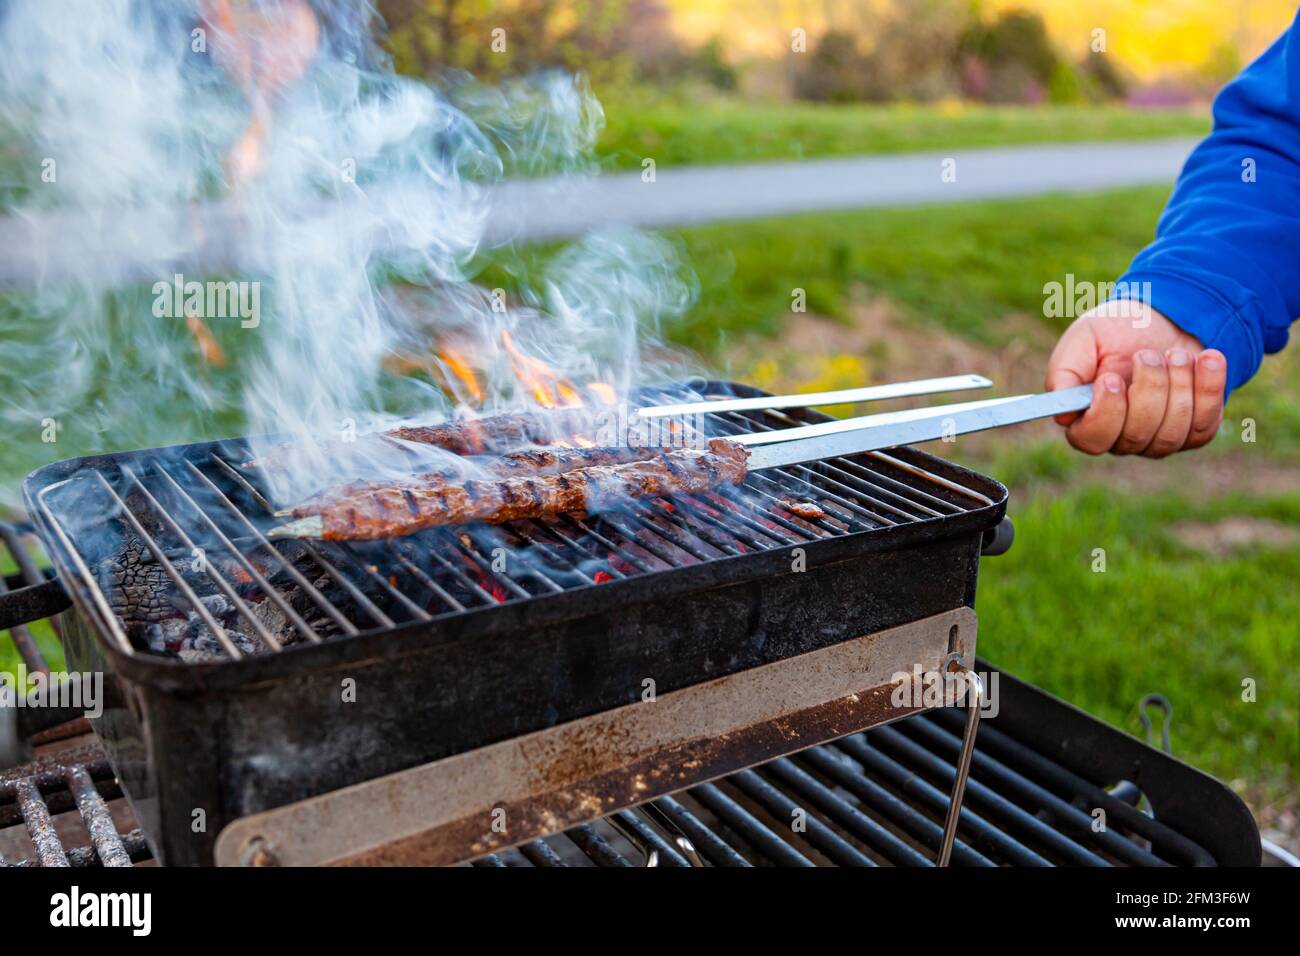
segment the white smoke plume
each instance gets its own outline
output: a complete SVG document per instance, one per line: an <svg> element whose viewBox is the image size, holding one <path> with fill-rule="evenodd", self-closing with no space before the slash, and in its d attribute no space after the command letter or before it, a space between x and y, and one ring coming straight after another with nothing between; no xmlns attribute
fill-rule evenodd
<svg viewBox="0 0 1300 956"><path fill-rule="evenodd" d="M488 87L454 76L437 87L396 75L372 38L376 18L367 4L335 0L13 0L0 9L0 217L39 224L40 250L0 250L24 281L0 295L0 500L15 501L16 479L35 465L80 454L247 434L285 434L306 441L298 469L282 476L275 496L289 499L359 466L305 440L371 430L402 417L431 421L450 414L524 407L536 398L518 379L501 335L569 380L609 382L620 393L664 369L644 361L658 322L689 307L694 289L668 242L620 231L590 236L560 251L503 309L499 295L472 282L488 256L482 242L493 183L512 177L590 174L603 113L582 79L553 73ZM476 393L447 372L433 351L449 339L467 345L480 372ZM178 266L214 249L225 253L220 267Z"/></svg>

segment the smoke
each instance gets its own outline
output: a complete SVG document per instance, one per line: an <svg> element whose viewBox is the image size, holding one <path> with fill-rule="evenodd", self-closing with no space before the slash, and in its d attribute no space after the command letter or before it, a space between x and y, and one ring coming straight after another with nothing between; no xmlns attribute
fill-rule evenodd
<svg viewBox="0 0 1300 956"><path fill-rule="evenodd" d="M582 79L550 72L490 88L459 75L436 87L395 75L372 38L373 14L366 4L328 0L155 0L12 0L0 15L0 200L6 217L35 221L46 242L32 256L28 287L0 295L0 493L13 500L17 476L43 462L99 451L154 446L242 434L288 436L304 443L301 457L272 490L282 500L330 481L411 465L363 441L346 461L332 442L410 417L429 422L450 414L522 408L539 399L519 377L519 354L544 363L572 382L605 381L621 393L668 367L650 356L659 322L688 308L695 291L671 243L631 232L598 233L559 251L509 298L473 282L486 263L509 261L510 250L483 248L492 184L508 178L590 174L603 112ZM176 263L213 248L226 250L227 272L178 273ZM451 375L437 351L454 342L478 369L473 387ZM52 269L51 255L71 250L77 267Z"/></svg>

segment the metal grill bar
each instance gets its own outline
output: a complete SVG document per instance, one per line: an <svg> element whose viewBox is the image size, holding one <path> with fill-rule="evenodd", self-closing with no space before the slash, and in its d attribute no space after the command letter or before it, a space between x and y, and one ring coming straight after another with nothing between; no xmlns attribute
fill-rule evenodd
<svg viewBox="0 0 1300 956"><path fill-rule="evenodd" d="M188 503L211 533L218 539L228 553L259 586L267 596L294 625L300 634L310 641L319 642L320 638L242 552L165 468L159 465L156 471L165 478L175 494L182 500ZM185 462L195 474L204 477L190 462Z"/></svg>
<svg viewBox="0 0 1300 956"><path fill-rule="evenodd" d="M660 866L685 868L690 866L689 861L653 829L636 811L619 811L605 819L622 835L636 846L647 860L653 860Z"/></svg>
<svg viewBox="0 0 1300 956"><path fill-rule="evenodd" d="M989 816L997 820L1010 831L1020 833L1029 839L1037 841L1050 852L1059 856L1072 865L1091 866L1107 866L1105 858L1069 838L1039 819L1036 815L1021 808L981 781L971 779L967 781L966 802L984 808ZM894 727L881 727L868 734L868 740L922 772L948 786L956 773L953 766L901 734Z"/></svg>
<svg viewBox="0 0 1300 956"><path fill-rule="evenodd" d="M235 590L210 561L200 560L203 572L212 580L263 641L275 650L282 650L282 645L262 624L243 601L238 596ZM201 550L144 485L135 474L127 471L130 487L145 497L173 535L179 538L185 547L193 553L201 553ZM178 585L188 592L188 586L175 572L174 565L164 557L163 562L169 574ZM222 629L218 636L232 656L239 657L240 653ZM219 628L214 619L204 609L200 612L210 627ZM138 531L143 532L143 528L132 519ZM121 508L127 508L125 501L119 498ZM148 542L152 550L154 545ZM156 556L162 551L155 551Z"/></svg>
<svg viewBox="0 0 1300 956"><path fill-rule="evenodd" d="M55 831L48 809L42 800L35 784L29 779L19 779L14 786L14 794L25 824L35 847L40 865L44 867L66 867L70 865Z"/></svg>
<svg viewBox="0 0 1300 956"><path fill-rule="evenodd" d="M66 780L80 811L85 827L90 834L93 846L104 866L131 866L131 860L104 801L87 771L81 766L72 766L66 771Z"/></svg>
<svg viewBox="0 0 1300 956"><path fill-rule="evenodd" d="M0 839L16 829L30 844L30 850L10 839L2 842L19 848L0 864L22 867L37 866L45 867L128 866L151 855L140 831L133 827L120 834L105 800L118 800L123 796L106 758L96 744L63 748L24 767L0 770ZM56 822L75 811L90 841L89 845L66 847ZM34 859L21 858L34 851Z"/></svg>
<svg viewBox="0 0 1300 956"><path fill-rule="evenodd" d="M1214 865L1214 859L1206 850L1151 816L1055 763L1047 760L992 725L981 727L981 748L985 754L1003 764L1016 765L1056 790L1058 795L1086 795L1090 806L1105 809L1112 826L1116 824L1151 841L1154 846L1173 851L1181 864L1196 866ZM935 722L952 730L951 718L958 715L937 711L933 716Z"/></svg>
<svg viewBox="0 0 1300 956"><path fill-rule="evenodd" d="M357 634L357 627L314 587L290 561L285 561L277 550L215 483L192 462L187 460L186 464L190 473L203 485L258 542L260 548L274 557L281 568L309 598L347 634ZM229 476L240 482L251 491L251 486L222 458L212 454L211 459Z"/></svg>
<svg viewBox="0 0 1300 956"><path fill-rule="evenodd" d="M772 762L766 768L771 774L797 794L808 799L831 818L875 850L897 865L926 866L930 861L890 831L819 783L788 759L781 758Z"/></svg>
<svg viewBox="0 0 1300 956"><path fill-rule="evenodd" d="M36 567L18 535L10 525L0 525L0 538L19 569L22 579L28 585L38 585L44 583L45 577ZM28 673L49 674L49 668L28 626L20 623L9 630L11 637ZM9 593L9 586L0 575L0 595ZM51 621L57 633L61 634L56 621Z"/></svg>
<svg viewBox="0 0 1300 956"><path fill-rule="evenodd" d="M1109 829L1093 834L1093 819L1090 814L1059 797L986 754L981 754L972 760L973 769L983 777L996 777L1001 789L1010 795L1038 805L1044 813L1050 814L1054 823L1064 832L1083 839L1094 838L1106 852L1113 854L1125 863L1142 866L1167 865L1163 860L1131 843ZM927 721L908 726L906 734L932 751L956 755L951 745L955 740L960 748L960 740L934 723Z"/></svg>
<svg viewBox="0 0 1300 956"><path fill-rule="evenodd" d="M940 735L961 713L942 709L811 749L602 820L475 861L475 866L685 866L697 860L720 866L783 865L931 865L947 803L946 792L920 778L940 779L953 772L956 755ZM970 794L987 812L983 815L964 809L952 861L958 865L1051 865L1040 849L1059 862L1161 864L1118 832L1062 834L1039 816L1060 810L1055 801L1089 800L1104 791L999 731L991 766L977 753ZM0 860L17 866L123 866L148 857L148 849L138 829L118 833L104 799L121 797L102 753L84 748L65 752L75 759L64 765L55 758L0 776L0 835L16 824L28 835L36 854L33 860ZM90 846L65 848L54 825L55 816L77 810L90 838ZM1213 864L1213 858L1187 837L1173 834L1194 861ZM1032 776L1060 791L1045 795L1020 783ZM1131 808L1136 824L1163 831L1169 828ZM1138 851L1137 856L1119 851L1124 843Z"/></svg>
<svg viewBox="0 0 1300 956"><path fill-rule="evenodd" d="M585 824L566 831L565 836L593 861L599 866L608 867L632 867L632 863L616 851L600 836L592 825Z"/></svg>
<svg viewBox="0 0 1300 956"><path fill-rule="evenodd" d="M802 752L797 758L852 794L861 802L924 845L939 847L944 829L917 808L892 793L863 772L866 766L856 763L830 746ZM1048 861L1011 840L963 807L962 822L976 837L976 842L994 846L1003 858L1009 857L1019 865L1048 865ZM875 766L881 776L936 814L942 814L947 806L947 795L882 757L885 767ZM987 858L959 839L954 846L953 860L960 865L995 865Z"/></svg>
<svg viewBox="0 0 1300 956"><path fill-rule="evenodd" d="M690 795L713 813L752 847L756 849L765 857L781 865L810 867L816 864L797 851L713 783L691 789Z"/></svg>

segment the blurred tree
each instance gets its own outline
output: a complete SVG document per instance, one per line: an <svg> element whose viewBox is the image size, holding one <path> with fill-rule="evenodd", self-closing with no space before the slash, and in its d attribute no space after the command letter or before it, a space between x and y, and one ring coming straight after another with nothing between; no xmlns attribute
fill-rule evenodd
<svg viewBox="0 0 1300 956"><path fill-rule="evenodd" d="M796 61L795 88L797 96L809 100L835 102L848 102L862 99L866 92L867 60L859 49L856 37L847 31L831 30L821 36L813 50Z"/></svg>
<svg viewBox="0 0 1300 956"><path fill-rule="evenodd" d="M377 0L378 11L386 26L385 42L400 72L432 77L448 70L463 69L487 80L555 66L607 75L626 71L639 44L655 45L670 37L661 4L655 0Z"/></svg>
<svg viewBox="0 0 1300 956"><path fill-rule="evenodd" d="M990 23L977 22L967 31L960 44L963 53L982 61L987 71L987 83L982 95L991 102L1038 102L1052 85L1054 77L1058 77L1058 84L1065 83L1058 73L1060 58L1049 37L1042 17L1035 13L1013 10L1004 13Z"/></svg>
<svg viewBox="0 0 1300 956"><path fill-rule="evenodd" d="M1052 74L1048 88L1048 98L1051 103L1077 103L1083 99L1083 82L1079 70L1070 62L1063 58L1058 60Z"/></svg>
<svg viewBox="0 0 1300 956"><path fill-rule="evenodd" d="M959 58L961 41L978 21L977 7L968 0L911 0L896 7L893 15L884 21L875 33L873 46L865 64L866 74L864 78L866 98L873 100L906 99L930 101L960 93Z"/></svg>
<svg viewBox="0 0 1300 956"><path fill-rule="evenodd" d="M1212 89L1216 89L1238 74L1243 66L1235 46L1227 41L1221 41L1214 46L1209 55L1197 71L1200 77L1205 80Z"/></svg>
<svg viewBox="0 0 1300 956"><path fill-rule="evenodd" d="M1120 99L1126 95L1129 87L1129 81L1119 65L1117 58L1111 53L1088 53L1080 64L1080 70L1086 97L1093 100Z"/></svg>

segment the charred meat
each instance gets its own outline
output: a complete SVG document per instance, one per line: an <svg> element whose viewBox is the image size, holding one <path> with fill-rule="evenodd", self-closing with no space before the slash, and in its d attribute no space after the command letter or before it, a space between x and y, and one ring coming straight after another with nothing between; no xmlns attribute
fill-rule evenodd
<svg viewBox="0 0 1300 956"><path fill-rule="evenodd" d="M661 450L646 459L614 464L594 464L556 473L450 483L443 481L372 488L330 499L318 513L273 530L275 537L319 537L331 540L369 540L408 535L424 528L478 522L501 523L553 514L591 510L624 498L642 498L698 493L729 485L740 485L746 477L749 450L733 441L711 439L706 449Z"/></svg>
<svg viewBox="0 0 1300 956"><path fill-rule="evenodd" d="M659 448L621 448L550 448L516 452L493 458L483 464L484 470L496 477L537 476L561 473L585 467L623 464L655 458L664 451ZM458 481L458 469L449 468L424 473L393 481L356 482L322 491L287 512L298 518L319 514L333 503L367 493L393 488L413 487L430 488L440 483L452 483Z"/></svg>
<svg viewBox="0 0 1300 956"><path fill-rule="evenodd" d="M806 520L817 520L825 517L825 511L818 505L812 502L783 498L780 503L792 514Z"/></svg>

